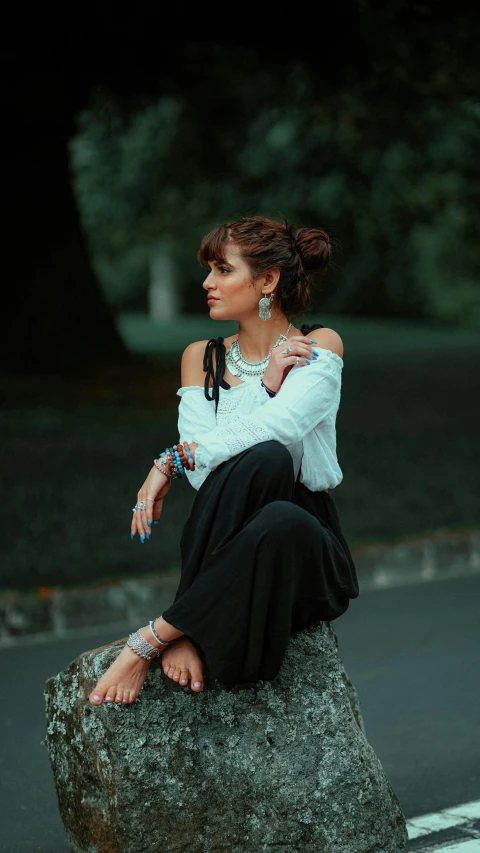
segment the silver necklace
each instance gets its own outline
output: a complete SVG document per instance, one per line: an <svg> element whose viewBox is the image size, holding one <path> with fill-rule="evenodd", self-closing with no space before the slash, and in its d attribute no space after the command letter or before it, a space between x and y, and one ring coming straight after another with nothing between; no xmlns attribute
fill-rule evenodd
<svg viewBox="0 0 480 853"><path fill-rule="evenodd" d="M290 323L285 333L280 335L268 354L266 358L259 362L249 362L243 356L240 349L238 338L233 342L225 357L225 361L231 374L239 377L244 381L254 380L258 376L263 375L268 365L271 354L276 347L287 340L289 331L293 323Z"/></svg>

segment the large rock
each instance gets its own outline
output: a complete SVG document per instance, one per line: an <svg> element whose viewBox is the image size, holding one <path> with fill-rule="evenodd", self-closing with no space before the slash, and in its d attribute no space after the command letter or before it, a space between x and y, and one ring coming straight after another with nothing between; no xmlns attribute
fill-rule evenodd
<svg viewBox="0 0 480 853"><path fill-rule="evenodd" d="M293 635L280 673L274 682L259 682L226 690L205 673L205 689L200 695L166 678L157 662L152 665L142 694L132 705L91 707L87 697L94 684L121 649L124 640L80 655L67 669L46 683L48 728L46 741L52 765L60 810L73 853L304 853L398 853L406 849L407 833L401 807L366 736L356 694L339 659L337 639L330 623L318 623L313 629Z"/></svg>

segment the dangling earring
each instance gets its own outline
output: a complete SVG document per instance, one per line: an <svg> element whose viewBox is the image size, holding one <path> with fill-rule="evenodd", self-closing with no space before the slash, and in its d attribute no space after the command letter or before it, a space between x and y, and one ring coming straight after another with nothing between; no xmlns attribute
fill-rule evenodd
<svg viewBox="0 0 480 853"><path fill-rule="evenodd" d="M263 320L267 320L271 318L270 308L272 304L273 300L273 293L268 297L265 295L260 299L259 304L259 317Z"/></svg>

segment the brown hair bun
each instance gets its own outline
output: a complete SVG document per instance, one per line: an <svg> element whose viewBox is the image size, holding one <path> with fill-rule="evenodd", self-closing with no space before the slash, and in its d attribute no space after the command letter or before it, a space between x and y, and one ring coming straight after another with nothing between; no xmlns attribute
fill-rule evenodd
<svg viewBox="0 0 480 853"><path fill-rule="evenodd" d="M316 273L325 274L328 268L330 258L331 246L329 235L323 229L313 228L302 228L297 230L294 237L295 247L300 256L305 271L309 273Z"/></svg>

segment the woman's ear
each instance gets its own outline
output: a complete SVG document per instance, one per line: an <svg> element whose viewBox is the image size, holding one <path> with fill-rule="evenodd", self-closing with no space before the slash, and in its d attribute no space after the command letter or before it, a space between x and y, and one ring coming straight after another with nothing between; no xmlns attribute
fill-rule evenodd
<svg viewBox="0 0 480 853"><path fill-rule="evenodd" d="M264 286L268 286L271 290L277 286L280 276L280 270L277 266L269 270L264 274L265 283Z"/></svg>

